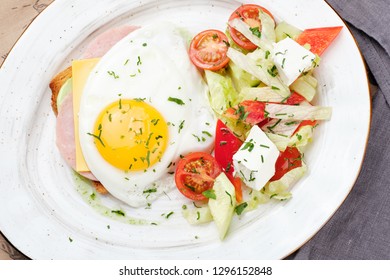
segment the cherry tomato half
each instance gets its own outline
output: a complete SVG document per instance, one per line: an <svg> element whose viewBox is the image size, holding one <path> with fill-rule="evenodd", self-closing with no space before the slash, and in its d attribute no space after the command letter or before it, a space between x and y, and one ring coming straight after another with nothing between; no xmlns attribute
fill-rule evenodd
<svg viewBox="0 0 390 280"><path fill-rule="evenodd" d="M227 118L238 120L248 124L253 125L257 124L265 120L266 116L265 109L266 103L258 101L250 100L245 100L236 106L228 108L225 112L223 116L229 117Z"/></svg>
<svg viewBox="0 0 390 280"><path fill-rule="evenodd" d="M236 18L240 18L252 28L258 27L261 31L261 22L259 16L259 10L261 10L269 15L273 18L273 15L266 9L260 6L252 4L247 4L241 6L234 11L230 16L229 21L230 21ZM229 26L228 29L231 37L236 44L242 48L248 50L254 50L258 47L249 40L241 33L235 29Z"/></svg>
<svg viewBox="0 0 390 280"><path fill-rule="evenodd" d="M285 151L280 153L275 165L275 171L276 169L275 175L269 180L271 181L275 181L280 179L281 178L288 172L295 168L303 166L302 165L302 156L298 149L294 147L287 147Z"/></svg>
<svg viewBox="0 0 390 280"><path fill-rule="evenodd" d="M224 171L229 174L233 174L234 169L232 163L233 159L233 155L238 151L241 146L243 142L235 136L225 124L220 120L218 120L216 128L215 145L215 158Z"/></svg>
<svg viewBox="0 0 390 280"><path fill-rule="evenodd" d="M194 65L202 69L215 71L220 69L227 65L229 58L227 57L228 43L228 39L224 33L220 31L216 30L207 30L202 32L195 36L191 42L189 52L190 58Z"/></svg>
<svg viewBox="0 0 390 280"><path fill-rule="evenodd" d="M181 159L178 164L176 169L175 176L175 182L178 189L183 195L190 199L198 201L200 200L204 200L207 198L201 193L212 188L214 183L215 178L223 171L217 162L214 157L207 153L201 152L195 152L189 154Z"/></svg>

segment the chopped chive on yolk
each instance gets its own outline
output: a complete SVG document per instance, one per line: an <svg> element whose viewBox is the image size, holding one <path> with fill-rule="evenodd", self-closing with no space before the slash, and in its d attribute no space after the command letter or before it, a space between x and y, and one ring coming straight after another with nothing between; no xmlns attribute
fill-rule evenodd
<svg viewBox="0 0 390 280"><path fill-rule="evenodd" d="M161 114L152 106L144 102L137 100L121 100L121 99L105 107L100 114L95 124L93 134L94 138L94 142L101 156L110 164L122 170L134 171L145 170L160 160L166 148L168 141L168 126Z"/></svg>

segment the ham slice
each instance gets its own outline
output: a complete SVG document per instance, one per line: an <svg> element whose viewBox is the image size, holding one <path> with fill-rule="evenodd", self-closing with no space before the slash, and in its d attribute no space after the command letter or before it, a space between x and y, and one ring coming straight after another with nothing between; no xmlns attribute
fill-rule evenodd
<svg viewBox="0 0 390 280"><path fill-rule="evenodd" d="M94 39L87 47L85 52L83 56L84 59L92 58L101 57L111 49L114 45L133 31L140 27L134 26L121 26L109 30L101 34Z"/></svg>
<svg viewBox="0 0 390 280"><path fill-rule="evenodd" d="M57 117L56 128L56 143L59 150L62 156L70 167L72 167L75 171L76 167L76 163L75 140L74 121L73 114L73 96L70 92L64 99L59 109ZM95 181L97 180L94 175L90 172L80 172L81 175L87 178Z"/></svg>
<svg viewBox="0 0 390 280"><path fill-rule="evenodd" d="M56 143L60 153L70 167L76 170L76 158L75 137L73 111L73 96L71 93L67 95L58 109L58 112L56 126ZM109 49L131 32L139 28L135 26L121 26L109 30L96 37L87 47L83 57L84 59L91 58L102 57ZM90 172L80 172L81 175L93 181L97 181L96 177Z"/></svg>

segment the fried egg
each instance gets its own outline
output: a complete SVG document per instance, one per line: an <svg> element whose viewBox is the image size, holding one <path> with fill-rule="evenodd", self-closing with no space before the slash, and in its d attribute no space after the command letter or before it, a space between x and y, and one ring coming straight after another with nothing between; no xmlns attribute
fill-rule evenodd
<svg viewBox="0 0 390 280"><path fill-rule="evenodd" d="M90 170L113 196L134 207L140 207L155 199L161 194L175 187L173 173L175 164L181 156L193 151L209 151L213 148L214 138L215 119L209 108L206 96L208 89L201 76L188 57L188 43L182 29L170 23L162 23L143 27L135 31L116 44L99 62L89 76L81 98L79 116L79 131L80 143L85 160Z"/></svg>

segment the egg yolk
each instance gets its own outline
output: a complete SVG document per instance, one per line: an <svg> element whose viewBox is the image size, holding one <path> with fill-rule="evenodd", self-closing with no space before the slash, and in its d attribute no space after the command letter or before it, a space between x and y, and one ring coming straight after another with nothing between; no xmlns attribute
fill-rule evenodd
<svg viewBox="0 0 390 280"><path fill-rule="evenodd" d="M121 99L109 105L100 113L94 127L94 131L90 135L94 137L96 147L103 158L112 165L122 170L129 171L145 170L160 161L168 143L168 126L161 114L152 106L141 100L121 100Z"/></svg>

